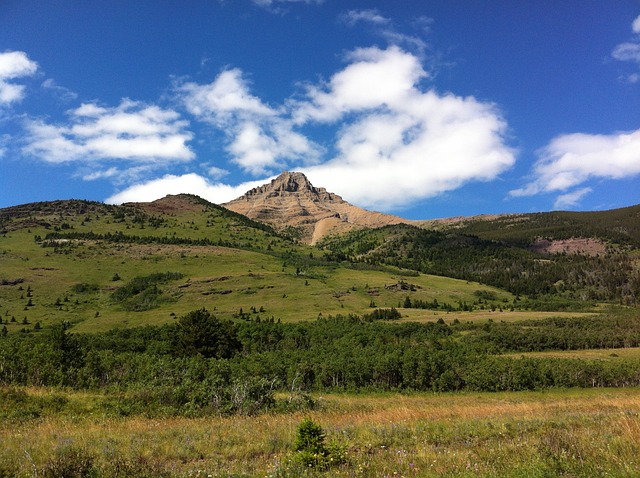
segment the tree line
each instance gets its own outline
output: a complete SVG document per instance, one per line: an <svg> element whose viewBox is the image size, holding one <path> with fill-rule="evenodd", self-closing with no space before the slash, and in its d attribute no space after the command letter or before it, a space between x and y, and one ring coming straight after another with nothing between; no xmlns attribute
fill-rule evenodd
<svg viewBox="0 0 640 478"><path fill-rule="evenodd" d="M421 324L384 320L394 317L391 311L370 316L327 317L304 323L281 323L275 320L233 322L218 319L204 308L179 317L174 324L157 327L149 326L90 334L75 334L64 324L33 332L0 338L0 385L62 386L122 395L117 402L123 413L253 413L277 405L276 392L287 392L288 403L312 403L304 395L312 391L408 390L433 391L462 391L535 390L551 387L640 386L640 361L631 359L602 361L548 358L526 358L503 354L515 352L640 345L640 327L632 317L580 319L554 319L528 324L487 323L480 325L458 322L447 324L442 320Z"/></svg>

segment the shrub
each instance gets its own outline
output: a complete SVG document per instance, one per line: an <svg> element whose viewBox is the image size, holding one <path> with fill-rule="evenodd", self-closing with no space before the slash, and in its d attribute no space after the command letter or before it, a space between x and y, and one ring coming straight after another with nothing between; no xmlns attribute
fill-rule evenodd
<svg viewBox="0 0 640 478"><path fill-rule="evenodd" d="M53 456L43 464L41 471L41 476L45 478L89 478L98 476L97 470L94 466L94 455L81 448L73 446L66 446L56 450Z"/></svg>
<svg viewBox="0 0 640 478"><path fill-rule="evenodd" d="M345 452L343 447L335 444L325 445L325 434L321 426L310 419L306 417L298 426L294 448L296 452L294 460L302 464L306 467L323 470L331 466L338 465L345 462Z"/></svg>

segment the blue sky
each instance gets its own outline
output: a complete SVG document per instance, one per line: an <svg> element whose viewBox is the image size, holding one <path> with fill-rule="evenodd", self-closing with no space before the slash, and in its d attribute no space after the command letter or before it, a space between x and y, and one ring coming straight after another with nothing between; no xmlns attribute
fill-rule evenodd
<svg viewBox="0 0 640 478"><path fill-rule="evenodd" d="M228 201L285 170L305 172L314 185L324 187L358 206L417 219L488 213L610 209L640 203L640 4L639 0L539 2L436 0L323 0L63 1L3 0L0 4L0 208L35 201L75 198L111 202L146 201L181 192L193 193L217 203Z"/></svg>

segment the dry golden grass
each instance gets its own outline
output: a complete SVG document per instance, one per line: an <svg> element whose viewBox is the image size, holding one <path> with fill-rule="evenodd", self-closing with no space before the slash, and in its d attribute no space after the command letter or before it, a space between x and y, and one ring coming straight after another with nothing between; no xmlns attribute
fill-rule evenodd
<svg viewBox="0 0 640 478"><path fill-rule="evenodd" d="M598 314L594 312L555 312L533 311L511 311L507 310L500 312L499 310L493 311L488 310L462 311L456 311L452 312L414 309L403 309L399 309L403 317L401 320L416 322L428 322L437 321L440 317L448 324L457 319L462 322L485 322L490 319L495 322L515 322L525 320L541 320L552 317L572 318L575 317L592 317Z"/></svg>
<svg viewBox="0 0 640 478"><path fill-rule="evenodd" d="M592 349L582 350L554 351L518 353L507 354L507 356L520 357L522 356L536 358L558 358L571 359L594 360L612 360L635 359L640 359L640 348L634 347L629 348Z"/></svg>
<svg viewBox="0 0 640 478"><path fill-rule="evenodd" d="M77 416L62 415L21 421L9 420L0 423L0 442L4 445L0 466L14 466L22 476L33 476L59 448L72 445L95 457L98 469L109 470L116 461L151 463L174 476L298 476L302 473L288 461L297 426L305 416L322 425L329 439L338 442L347 448L348 462L332 470L324 476L560 476L636 476L640 462L640 389L595 389L520 393L483 394L333 395L318 397L321 408L307 413L269 414L252 417L169 418L160 420L141 417L112 418L100 414L88 407ZM91 401L88 395L70 395L70 400ZM315 476L313 471L305 471L306 476Z"/></svg>

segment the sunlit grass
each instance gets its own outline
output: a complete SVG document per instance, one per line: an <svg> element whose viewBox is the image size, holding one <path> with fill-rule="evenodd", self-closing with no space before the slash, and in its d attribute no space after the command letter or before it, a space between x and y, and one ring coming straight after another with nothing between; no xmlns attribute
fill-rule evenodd
<svg viewBox="0 0 640 478"><path fill-rule="evenodd" d="M549 358L572 359L595 360L613 360L636 359L640 359L640 348L612 348L608 349L595 349L579 350L533 352L508 354L508 356L520 357L521 356L536 358Z"/></svg>
<svg viewBox="0 0 640 478"><path fill-rule="evenodd" d="M112 328L171 323L175 317L204 306L220 318L231 319L242 309L246 312L252 307L265 310L260 315L262 319L273 317L285 321L312 320L320 316L370 313L372 306L383 308L400 307L408 294L415 300L432 301L457 306L458 302L471 303L478 298L473 293L480 289L494 292L500 303L510 303L514 297L509 293L475 283L423 274L414 275L389 267L378 270L360 270L343 265L316 263L306 267L267 253L267 241L256 237L260 249L253 251L214 246L159 244L104 243L100 241L80 240L63 253L56 253L52 247L42 247L33 240L36 235L43 237L52 230L36 227L11 232L0 238L0 280L23 280L19 285L0 285L0 316L11 334L25 328L31 330L38 321L42 327L65 320L74 323L76 332L106 331ZM184 275L183 279L160 285L165 297L170 299L152 311L128 312L110 299L113 291L135 277L165 272L178 272ZM200 238L209 237L215 240L217 228L207 227L197 215L188 215L179 221L171 216L167 220L171 228L133 227L123 232L133 235L172 235ZM101 233L123 231L124 225L95 218L83 225L79 219L68 218L75 232ZM402 313L410 319L435 320L445 312L439 311L434 319L430 311L408 309ZM298 244L301 257L320 256L322 251ZM72 288L81 283L93 285L96 289L79 295ZM397 285L404 282L414 290L404 290ZM33 291L27 298L27 287ZM33 305L27 305L31 297Z"/></svg>
<svg viewBox="0 0 640 478"><path fill-rule="evenodd" d="M431 476L636 476L640 471L640 389L594 389L492 394L427 394L331 395L315 397L321 405L320 409L306 413L268 414L252 417L237 416L231 417L147 419L143 417L110 417L89 406L75 408L75 415L66 412L34 419L0 421L0 440L4 445L0 468L13 468L19 476L31 476L62 448L72 446L95 458L95 466L107 476L116 463L145 463L176 477L208 476ZM347 448L348 462L325 473L300 470L290 460L296 427L305 416L323 426L329 441L337 441ZM70 402L92 403L96 397L72 393L68 395ZM29 390L29 393L48 393L40 390Z"/></svg>
<svg viewBox="0 0 640 478"><path fill-rule="evenodd" d="M501 311L480 310L468 311L457 311L449 312L437 310L402 309L403 320L415 322L429 322L436 321L441 318L448 324L457 319L461 322L486 322L490 320L494 322L516 322L526 320L541 320L553 317L567 318L580 317L592 317L598 314L595 312L559 312L535 311L526 310L518 311L511 311L507 310Z"/></svg>

